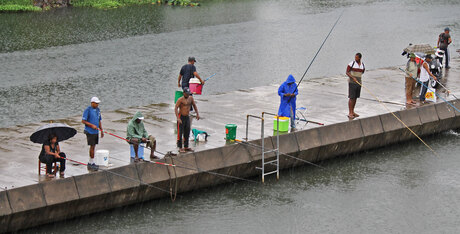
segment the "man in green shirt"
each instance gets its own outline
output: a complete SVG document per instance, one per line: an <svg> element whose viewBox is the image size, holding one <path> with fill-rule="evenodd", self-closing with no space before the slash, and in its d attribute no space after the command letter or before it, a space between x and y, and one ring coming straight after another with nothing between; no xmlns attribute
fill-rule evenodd
<svg viewBox="0 0 460 234"><path fill-rule="evenodd" d="M141 143L147 143L146 147L149 147L151 151L150 156L150 160L160 159L153 154L156 149L156 140L153 136L149 135L145 129L143 122L144 118L141 112L138 111L133 117L128 124L127 129L127 139L131 145L134 149L134 153L131 157L131 161L137 162L139 161L143 161L143 156L139 157L138 152L140 142Z"/></svg>

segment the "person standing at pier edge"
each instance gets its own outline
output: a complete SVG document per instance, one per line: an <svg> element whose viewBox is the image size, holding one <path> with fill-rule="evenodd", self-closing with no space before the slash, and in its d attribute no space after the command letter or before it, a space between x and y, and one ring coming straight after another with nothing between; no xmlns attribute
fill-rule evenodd
<svg viewBox="0 0 460 234"><path fill-rule="evenodd" d="M447 26L444 30L444 33L442 33L439 35L437 45L439 49L444 50L445 54L444 53L445 63L445 68L449 69L450 68L449 64L449 60L448 45L452 43L452 40L450 34L450 30Z"/></svg>
<svg viewBox="0 0 460 234"><path fill-rule="evenodd" d="M204 82L199 75L196 70L196 68L194 65L194 64L196 61L197 60L193 57L189 57L188 59L188 63L181 68L180 73L178 79L178 87L182 87L182 89L187 88L189 88L189 83L190 79L195 77L199 79L202 85L203 84L204 86Z"/></svg>
<svg viewBox="0 0 460 234"><path fill-rule="evenodd" d="M290 117L291 121L291 126L292 130L295 130L295 123L296 101L296 96L298 95L298 91L296 81L294 77L290 74L286 80L279 88L278 91L278 95L280 96L281 100L278 113L278 116L289 117Z"/></svg>
<svg viewBox="0 0 460 234"><path fill-rule="evenodd" d="M156 149L156 140L153 136L149 135L145 129L143 122L144 118L141 112L139 110L133 117L128 124L127 129L127 138L128 142L133 148L134 155L131 155L131 162L135 162L144 161L144 157L139 157L138 152L140 142L141 143L147 143L147 147L149 147L151 152L150 153L150 160L160 159L153 154Z"/></svg>
<svg viewBox="0 0 460 234"><path fill-rule="evenodd" d="M190 125L190 108L192 105L196 113L197 120L201 119L200 118L197 107L188 87L184 87L184 96L178 99L174 108L177 119L177 134L178 132L177 141L177 147L179 148L179 152L184 153L182 152L191 151L193 150L187 146L189 146L189 138L191 126ZM181 143L183 139L183 144ZM184 145L184 148L181 147Z"/></svg>
<svg viewBox="0 0 460 234"><path fill-rule="evenodd" d="M104 134L102 130L102 126L101 121L102 120L100 111L99 107L100 100L96 97L91 97L91 105L86 108L83 114L82 118L82 122L85 126L84 132L87 137L87 142L90 147L89 152L89 157L90 155L89 161L87 165L88 170L97 171L99 168L99 166L95 164L94 159L95 147L97 143L98 145L99 139L99 129L101 132L101 138L103 138Z"/></svg>
<svg viewBox="0 0 460 234"><path fill-rule="evenodd" d="M415 60L416 57L414 53L411 53L409 57L411 59L407 62L405 72L406 70L405 83L406 99L406 103L407 105L416 104L416 103L412 98L413 93L415 85L415 81L416 82L414 78L418 77L418 73L419 65Z"/></svg>
<svg viewBox="0 0 460 234"><path fill-rule="evenodd" d="M350 78L348 79L349 87L349 94L348 96L349 100L348 104L349 110L348 118L353 119L360 116L358 114L354 112L354 110L357 100L360 96L362 81L362 75L364 74L365 70L365 66L363 62L361 61L362 55L361 53L357 53L355 56L355 60L349 63L346 70L346 75Z"/></svg>
<svg viewBox="0 0 460 234"><path fill-rule="evenodd" d="M432 59L431 55L427 55L425 58L425 60L422 65L422 67L420 73L420 82L424 83L423 84L420 91L420 96L419 98L421 103L426 103L425 100L425 96L427 92L427 87L429 87L429 78L430 76L435 80L437 81L437 78L430 72L429 65L428 65L432 60Z"/></svg>

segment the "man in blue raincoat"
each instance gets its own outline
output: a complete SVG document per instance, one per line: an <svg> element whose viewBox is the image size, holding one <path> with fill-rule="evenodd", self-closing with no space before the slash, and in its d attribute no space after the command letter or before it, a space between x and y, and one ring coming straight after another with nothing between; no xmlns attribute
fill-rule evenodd
<svg viewBox="0 0 460 234"><path fill-rule="evenodd" d="M291 128L295 128L295 123L296 101L296 97L298 94L297 86L295 78L290 74L285 82L279 87L278 92L279 96L281 97L281 101L278 113L278 116L290 117L291 119Z"/></svg>

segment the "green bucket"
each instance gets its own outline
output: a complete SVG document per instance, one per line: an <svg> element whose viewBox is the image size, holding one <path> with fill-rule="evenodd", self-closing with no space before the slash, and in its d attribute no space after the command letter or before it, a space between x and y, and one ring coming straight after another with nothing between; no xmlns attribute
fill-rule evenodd
<svg viewBox="0 0 460 234"><path fill-rule="evenodd" d="M175 98L174 103L176 103L179 98L183 96L183 91L175 91Z"/></svg>
<svg viewBox="0 0 460 234"><path fill-rule="evenodd" d="M235 140L236 138L236 133L237 125L235 124L228 124L225 126L226 130L226 140Z"/></svg>
<svg viewBox="0 0 460 234"><path fill-rule="evenodd" d="M279 131L281 132L285 132L289 131L289 124L290 118L288 117L284 117L280 116L279 119ZM278 119L275 115L274 119L273 128L274 131L277 131L277 125Z"/></svg>

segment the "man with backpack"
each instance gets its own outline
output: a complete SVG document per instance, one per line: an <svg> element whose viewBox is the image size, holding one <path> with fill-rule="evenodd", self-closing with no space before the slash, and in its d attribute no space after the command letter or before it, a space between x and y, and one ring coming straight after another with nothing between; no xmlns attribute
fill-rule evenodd
<svg viewBox="0 0 460 234"><path fill-rule="evenodd" d="M442 33L439 35L437 44L438 48L444 51L445 63L445 68L448 69L450 68L449 64L449 60L448 45L452 43L452 40L450 34L450 30L447 26L444 30L444 33ZM441 62L442 64L442 61Z"/></svg>
<svg viewBox="0 0 460 234"><path fill-rule="evenodd" d="M351 120L352 119L360 116L358 114L354 112L355 105L357 100L360 96L361 89L362 83L362 75L364 74L365 70L365 66L363 62L361 61L362 55L361 53L356 53L354 61L350 62L348 66L347 65L346 75L350 78L348 79L349 87L349 103L348 101L349 112L348 116Z"/></svg>

